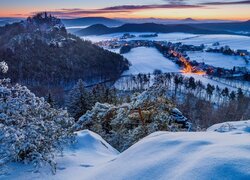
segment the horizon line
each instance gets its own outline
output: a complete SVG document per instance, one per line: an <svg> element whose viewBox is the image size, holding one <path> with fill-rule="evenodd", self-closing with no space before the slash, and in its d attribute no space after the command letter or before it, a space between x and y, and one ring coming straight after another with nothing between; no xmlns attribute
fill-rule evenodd
<svg viewBox="0 0 250 180"><path fill-rule="evenodd" d="M112 18L114 17L100 16L76 16L74 17L58 16L51 14L55 17L59 19L70 19L87 18L100 18L117 19L135 20L137 19L142 20L152 19L159 20L182 20L189 19L201 21L236 21L246 21L250 20L250 16L249 18L241 18L243 19L235 18L224 18L218 19L210 18L194 18L190 17L182 18L172 18L168 17L164 18L159 17L142 17L144 18L136 17L129 18L123 17L118 17ZM0 16L1 19L7 18L18 19L22 20L24 19L28 19L26 18L34 16L32 15L27 15L29 16L23 15L25 16ZM45 10L44 12L46 12Z"/></svg>

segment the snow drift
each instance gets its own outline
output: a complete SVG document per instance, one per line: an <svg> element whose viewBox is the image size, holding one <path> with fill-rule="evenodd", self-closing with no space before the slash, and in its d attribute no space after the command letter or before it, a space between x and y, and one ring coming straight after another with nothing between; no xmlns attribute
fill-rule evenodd
<svg viewBox="0 0 250 180"><path fill-rule="evenodd" d="M97 179L104 177L107 179L250 179L250 121L242 121L240 122L232 122L224 123L212 126L207 132L178 132L174 133L170 132L157 132L148 136L121 154L113 161L109 163L103 168L98 170L94 176L90 176L89 178ZM229 126L233 128L223 128ZM111 170L113 174L108 174Z"/></svg>
<svg viewBox="0 0 250 180"><path fill-rule="evenodd" d="M32 179L32 178L45 179L108 179L106 180L119 179L174 179L250 179L250 119L249 121L229 122L215 125L211 127L205 132L156 132L144 138L124 152L119 154L98 135L87 130L78 132L77 139L78 143L66 150L64 156L58 158L58 171L56 175L46 174L46 172L37 173L33 173L24 168L19 166L19 172L13 170L10 174L5 176L6 179Z"/></svg>

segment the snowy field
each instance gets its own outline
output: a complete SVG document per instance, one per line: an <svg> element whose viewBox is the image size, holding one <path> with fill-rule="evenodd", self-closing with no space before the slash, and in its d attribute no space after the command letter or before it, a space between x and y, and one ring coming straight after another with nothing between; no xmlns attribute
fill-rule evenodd
<svg viewBox="0 0 250 180"><path fill-rule="evenodd" d="M58 179L91 180L99 179L106 180L118 180L122 179L127 180L137 180L141 179L145 180L158 179L204 179L250 179L250 121L240 121L238 122L228 122L212 126L205 132L156 132L144 138L122 153L119 153L107 143L98 135L87 130L78 132L77 143L73 146L65 150L64 155L57 158L58 166L56 175L52 175L48 169L44 168L36 173L32 172L32 167L28 165L22 165L14 162L10 168L10 173L4 176L0 176L1 179L18 179L22 180L43 179L54 180Z"/></svg>
<svg viewBox="0 0 250 180"><path fill-rule="evenodd" d="M202 35L191 38L188 38L181 41L179 41L185 44L198 45L203 44L207 46L207 47L211 47L213 43L218 42L220 43L220 46L224 46L228 45L231 48L235 50L240 49L245 49L249 51L250 51L250 37L245 36L233 35Z"/></svg>
<svg viewBox="0 0 250 180"><path fill-rule="evenodd" d="M139 35L146 34L151 34L149 33L129 33L137 36L135 38L127 39L128 41L131 40L150 40L161 41L182 42L183 44L198 45L204 44L208 47L211 47L213 43L218 42L219 42L221 47L227 45L233 49L245 49L249 51L250 51L250 37L245 36L233 35L202 35L183 33L162 33L158 34L158 37L152 37L148 38L138 37ZM91 40L92 42L96 42L114 39L119 38L125 33L114 33L116 34L111 34L96 36L84 36L81 38Z"/></svg>
<svg viewBox="0 0 250 180"><path fill-rule="evenodd" d="M134 48L128 53L122 55L129 60L132 65L133 66L130 66L129 70L124 72L123 75L131 75L131 74L135 75L141 73L153 73L155 69L161 70L163 72L180 72L180 68L174 63L170 60L166 58L154 48L140 47L136 48Z"/></svg>
<svg viewBox="0 0 250 180"><path fill-rule="evenodd" d="M220 53L201 52L187 52L187 54L190 58L191 61L194 60L198 62L203 62L206 64L211 65L216 67L220 67L228 69L233 69L234 65L236 67L248 67L246 68L250 69L250 64L246 64L245 60L240 56L234 56L224 55Z"/></svg>

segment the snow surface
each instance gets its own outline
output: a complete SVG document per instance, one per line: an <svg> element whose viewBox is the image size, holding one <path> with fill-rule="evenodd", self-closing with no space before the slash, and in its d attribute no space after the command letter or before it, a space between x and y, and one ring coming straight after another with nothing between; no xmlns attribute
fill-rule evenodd
<svg viewBox="0 0 250 180"><path fill-rule="evenodd" d="M11 170L10 174L4 176L0 176L0 179L11 179L15 180L16 179L22 180L45 179L86 179L85 177L89 170L90 169L100 165L109 161L117 156L119 152L112 147L104 140L98 135L88 130L85 130L77 132L76 143L71 146L66 148L62 156L59 156L56 158L57 164L58 162L56 175L53 175L48 167L43 168L37 173L33 172L34 167L33 169L32 165L26 165L19 163L11 163L9 170Z"/></svg>
<svg viewBox="0 0 250 180"><path fill-rule="evenodd" d="M226 122L218 124L216 124L207 129L208 132L213 132L211 131L220 132L229 132L235 134L239 134L250 133L250 121L234 121L230 122Z"/></svg>
<svg viewBox="0 0 250 180"><path fill-rule="evenodd" d="M250 179L250 120L246 121L228 122L215 125L204 132L156 132L144 138L125 151L119 154L116 150L109 145L98 135L87 130L79 132L77 137L78 143L71 147L66 149L63 157L58 157L58 170L56 175L52 175L49 171L44 168L41 173L33 173L30 166L18 164L12 165L12 172L1 179L7 179L70 179L93 180L97 179L108 180L118 180L161 179L241 179Z"/></svg>
<svg viewBox="0 0 250 180"><path fill-rule="evenodd" d="M250 37L246 36L234 35L200 35L193 38L187 38L179 42L181 42L185 44L198 45L203 44L208 46L211 47L213 43L218 42L220 43L219 47L228 45L231 48L235 50L240 49L245 49L249 51L250 51Z"/></svg>
<svg viewBox="0 0 250 180"><path fill-rule="evenodd" d="M152 73L157 69L162 71L163 72L180 72L180 68L173 62L170 60L166 58L154 48L140 47L136 48L134 48L128 53L122 55L129 60L132 65L129 69L122 74L125 75L131 75L131 74L135 75L141 73Z"/></svg>
<svg viewBox="0 0 250 180"><path fill-rule="evenodd" d="M248 64L246 64L245 60L240 56L236 56L224 55L220 53L202 52L187 52L188 57L189 56L191 61L195 60L195 61L199 62L203 62L206 64L211 65L216 67L220 67L228 69L233 69L234 65L236 67L246 67L249 69L250 69L250 65Z"/></svg>

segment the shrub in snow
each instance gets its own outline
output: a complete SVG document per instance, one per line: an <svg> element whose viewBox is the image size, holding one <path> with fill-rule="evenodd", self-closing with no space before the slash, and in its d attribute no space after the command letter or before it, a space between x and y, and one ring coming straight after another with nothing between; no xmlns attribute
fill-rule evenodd
<svg viewBox="0 0 250 180"><path fill-rule="evenodd" d="M89 129L99 134L106 140L114 147L121 151L125 150L140 139L153 132L162 130L173 131L180 131L189 129L182 124L188 120L181 116L180 112L177 120L172 114L173 110L177 111L172 103L168 100L166 96L166 92L164 88L160 88L153 86L153 87L139 95L133 97L132 102L124 104L117 106L106 104L96 103L92 110L87 112L86 114L81 117L74 127L77 130L85 129ZM177 121L181 119L181 124Z"/></svg>
<svg viewBox="0 0 250 180"><path fill-rule="evenodd" d="M0 154L0 164L4 165L9 162L32 162L36 167L40 167L42 164L47 163L52 167L52 171L55 172L56 168L56 163L54 160L54 156L56 152L62 150L62 145L70 140L73 135L71 128L74 122L73 118L70 118L65 110L59 110L51 108L49 104L42 98L38 98L25 87L17 84L12 86L9 79L0 80Z"/></svg>

